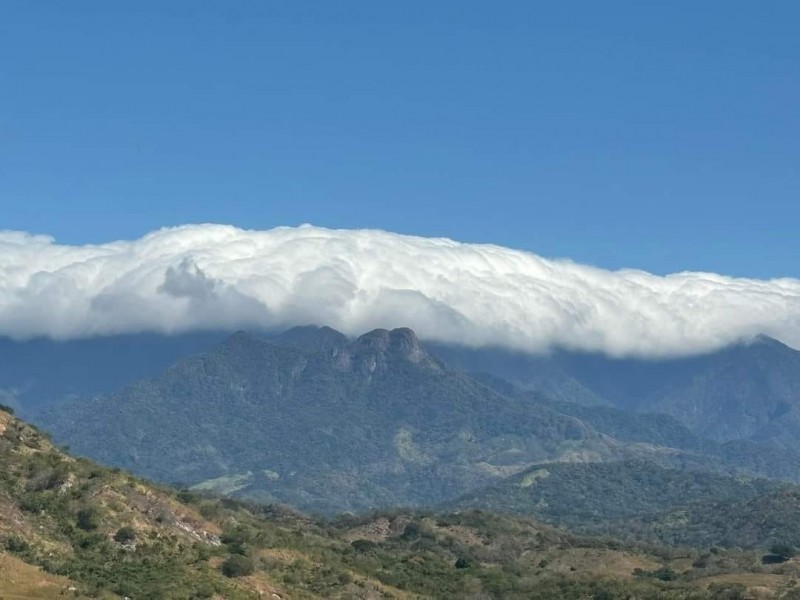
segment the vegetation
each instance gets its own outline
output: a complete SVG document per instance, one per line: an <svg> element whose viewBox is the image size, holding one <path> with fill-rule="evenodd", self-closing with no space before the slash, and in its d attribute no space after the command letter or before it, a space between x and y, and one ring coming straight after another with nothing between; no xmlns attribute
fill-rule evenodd
<svg viewBox="0 0 800 600"><path fill-rule="evenodd" d="M166 482L185 482L201 490L268 502L281 501L318 514L367 510L376 506L426 506L498 480L535 462L583 453L608 459L619 458L621 450L581 421L546 408L532 412L525 401L502 396L467 376L445 370L439 361L426 353L410 330L375 331L352 342L321 330L316 352L307 333L282 346L240 332L212 352L183 360L159 377L135 384L113 395L69 400L43 414L40 421L55 432L57 440L96 460Z"/></svg>
<svg viewBox="0 0 800 600"><path fill-rule="evenodd" d="M561 377L575 365L544 365L545 357L516 359L505 354L495 360L484 352L487 368L504 364L515 368L497 371L512 377L514 369L544 369L537 381L561 400L549 400L538 393L522 392L507 382L457 373L426 352L410 330L374 331L352 342L330 328L297 328L270 340L239 332L209 352L184 359L156 378L139 381L116 393L69 399L41 413L38 421L80 454L165 482L181 482L200 491L267 502L283 502L313 513L357 512L377 507L437 505L501 481L537 463L557 461L582 462L647 461L665 468L800 479L800 453L751 441L729 445L702 440L674 416L639 414L600 404L600 394L578 394L577 379ZM667 378L689 371L629 365L634 389L644 389L648 373ZM585 389L605 390L599 368L589 369L587 360L574 372L581 374ZM683 501L720 500L685 486ZM707 364L698 358L692 370ZM793 351L779 348L790 360Z"/></svg>
<svg viewBox="0 0 800 600"><path fill-rule="evenodd" d="M44 569L25 572L52 595L56 588L77 596L105 598L115 594L134 598L259 598L275 594L285 598L611 598L731 598L750 587L764 586L787 598L799 570L793 559L774 565L759 563L760 552L717 549L714 553L653 547L577 535L530 520L475 511L439 515L404 511L340 517L332 521L314 520L276 505L261 505L209 498L197 493L153 486L121 471L102 468L86 460L71 458L54 447L43 434L2 412L0 432L0 570L12 563L17 572L27 563Z"/></svg>
<svg viewBox="0 0 800 600"><path fill-rule="evenodd" d="M722 503L754 499L770 491L792 486L767 480L725 476L712 473L664 468L647 462L631 461L606 463L563 463L536 465L498 484L470 494L448 506L457 507L477 507L512 513L538 516L556 523L579 527L608 527L609 521L638 517L644 519L676 507L683 507L690 503L711 502Z"/></svg>

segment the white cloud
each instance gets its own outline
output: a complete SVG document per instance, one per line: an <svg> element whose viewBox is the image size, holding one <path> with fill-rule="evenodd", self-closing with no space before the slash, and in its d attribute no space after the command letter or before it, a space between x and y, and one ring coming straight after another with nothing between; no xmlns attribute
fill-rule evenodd
<svg viewBox="0 0 800 600"><path fill-rule="evenodd" d="M138 240L91 246L61 246L51 238L18 232L0 232L0 334L20 338L39 336L66 338L148 330L170 332L203 328L270 327L312 323L326 324L354 335L375 327L411 326L425 338L479 345L494 344L537 351L557 346L625 355L655 356L689 354L713 349L763 333L800 348L800 279L754 280L703 273L680 273L662 277L635 270L609 271L491 245L462 244L451 240L422 238L371 230L330 230L306 226L257 232L218 225L199 225L158 230Z"/></svg>

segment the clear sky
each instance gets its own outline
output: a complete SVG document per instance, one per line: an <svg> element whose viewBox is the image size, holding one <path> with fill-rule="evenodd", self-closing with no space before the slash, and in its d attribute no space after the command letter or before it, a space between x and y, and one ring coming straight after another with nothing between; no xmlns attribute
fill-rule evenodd
<svg viewBox="0 0 800 600"><path fill-rule="evenodd" d="M254 229L308 222L327 227L374 227L400 232L496 243L612 268L632 266L660 273L689 269L762 277L800 275L800 1L564 2L358 2L50 1L8 0L0 4L0 228L48 233L67 244L137 237L159 226L192 222L223 222Z"/></svg>

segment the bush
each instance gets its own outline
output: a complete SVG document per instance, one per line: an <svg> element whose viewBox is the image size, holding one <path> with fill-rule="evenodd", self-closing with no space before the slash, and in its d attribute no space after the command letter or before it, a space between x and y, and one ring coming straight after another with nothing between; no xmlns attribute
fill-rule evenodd
<svg viewBox="0 0 800 600"><path fill-rule="evenodd" d="M7 413L11 415L14 415L14 409L11 407L6 405L0 404L0 411L6 412Z"/></svg>
<svg viewBox="0 0 800 600"><path fill-rule="evenodd" d="M357 539L351 542L351 546L358 552L369 552L377 548L377 544L371 540L361 539Z"/></svg>
<svg viewBox="0 0 800 600"><path fill-rule="evenodd" d="M123 526L116 532L114 536L114 540L118 543L123 544L128 544L134 542L136 538L136 532L132 527L128 526Z"/></svg>
<svg viewBox="0 0 800 600"><path fill-rule="evenodd" d="M76 523L77 527L85 531L91 531L97 529L99 522L97 511L92 507L86 507L79 510L76 516Z"/></svg>
<svg viewBox="0 0 800 600"><path fill-rule="evenodd" d="M30 547L27 541L16 535L13 535L6 539L4 545L7 551L18 554L24 553L28 551Z"/></svg>
<svg viewBox="0 0 800 600"><path fill-rule="evenodd" d="M250 575L254 572L255 568L253 560L247 557L239 555L233 555L222 563L222 572L226 577L233 578Z"/></svg>

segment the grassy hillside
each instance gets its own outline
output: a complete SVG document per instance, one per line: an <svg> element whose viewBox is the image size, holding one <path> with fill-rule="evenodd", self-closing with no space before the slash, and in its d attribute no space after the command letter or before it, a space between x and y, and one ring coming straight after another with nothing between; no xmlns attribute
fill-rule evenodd
<svg viewBox="0 0 800 600"><path fill-rule="evenodd" d="M615 541L579 536L530 520L474 511L442 515L401 512L315 521L281 507L249 505L156 487L123 472L106 469L85 460L71 458L53 446L43 434L0 410L0 596L6 600L21 598L53 598L65 593L75 597L186 598L398 598L566 598L684 598L737 598L748 588L766 589L785 597L800 569L792 561L779 565L759 565L759 554L722 551L694 566L703 553L627 545Z"/></svg>

